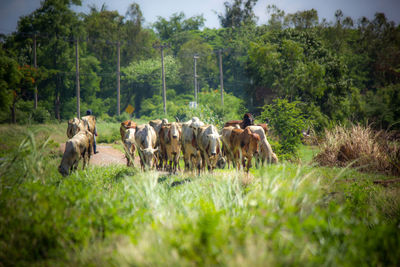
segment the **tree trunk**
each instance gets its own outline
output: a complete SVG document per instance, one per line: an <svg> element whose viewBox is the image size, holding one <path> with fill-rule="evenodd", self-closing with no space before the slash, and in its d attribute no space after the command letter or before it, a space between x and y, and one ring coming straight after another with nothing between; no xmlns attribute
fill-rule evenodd
<svg viewBox="0 0 400 267"><path fill-rule="evenodd" d="M60 117L60 99L58 91L57 93L55 103L55 112L56 118L59 122L61 120Z"/></svg>
<svg viewBox="0 0 400 267"><path fill-rule="evenodd" d="M11 115L12 123L15 124L16 124L16 119L15 104L16 103L14 100L11 108Z"/></svg>

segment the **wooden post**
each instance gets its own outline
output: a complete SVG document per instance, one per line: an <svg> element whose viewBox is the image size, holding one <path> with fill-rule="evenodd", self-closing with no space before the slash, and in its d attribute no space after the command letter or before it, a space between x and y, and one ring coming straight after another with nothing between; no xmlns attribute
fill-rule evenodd
<svg viewBox="0 0 400 267"><path fill-rule="evenodd" d="M34 66L36 73L37 71L37 62L36 45L36 33L34 36L33 44L34 50L33 48L34 58ZM34 109L37 109L38 99L37 82L35 78L34 98Z"/></svg>
<svg viewBox="0 0 400 267"><path fill-rule="evenodd" d="M119 117L120 113L120 42L117 42L117 114Z"/></svg>
<svg viewBox="0 0 400 267"><path fill-rule="evenodd" d="M220 49L218 53L219 55L219 64L220 80L221 96L221 102L222 108L224 104L223 93L224 88L223 85L223 79L222 62L222 50Z"/></svg>
<svg viewBox="0 0 400 267"><path fill-rule="evenodd" d="M161 47L161 56L162 72L162 79L163 95L163 102L164 114L167 115L166 98L166 90L165 77L164 62L164 58L163 47Z"/></svg>
<svg viewBox="0 0 400 267"><path fill-rule="evenodd" d="M78 54L79 47L78 40L75 40L76 59L76 87L77 105L77 118L81 119L80 118L80 88L79 71L79 52Z"/></svg>
<svg viewBox="0 0 400 267"><path fill-rule="evenodd" d="M164 114L167 115L166 97L166 87L165 78L164 61L164 48L168 48L171 46L169 45L163 44L165 45L153 45L153 48L160 48L161 52L161 56L162 74L162 79L163 97L163 102Z"/></svg>
<svg viewBox="0 0 400 267"><path fill-rule="evenodd" d="M200 58L196 55L193 56L194 62L194 99L197 107L197 102L198 98L197 93L198 90L197 85L198 87L197 82L197 59Z"/></svg>

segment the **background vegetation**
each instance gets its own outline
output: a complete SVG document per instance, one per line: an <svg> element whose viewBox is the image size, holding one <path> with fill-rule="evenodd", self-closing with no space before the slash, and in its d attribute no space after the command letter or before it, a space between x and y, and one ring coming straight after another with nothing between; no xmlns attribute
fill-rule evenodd
<svg viewBox="0 0 400 267"><path fill-rule="evenodd" d="M256 0L241 0L225 3L225 11L217 15L222 25L219 29L204 28L204 18L200 16L186 18L185 13L177 13L168 18L159 17L157 21L149 27L143 27L144 18L139 5L133 2L124 15L103 7L92 6L87 14L76 14L70 6L82 4L80 0L47 0L42 2L41 7L30 14L20 18L17 29L14 33L2 36L0 50L0 85L1 102L0 121L26 123L68 119L75 115L75 40L79 40L81 99L81 112L90 107L97 116L116 116L116 64L117 42L121 45L121 107L123 111L130 104L135 107L134 117L154 118L163 116L161 98L161 76L159 52L151 46L158 43L169 43L171 47L165 50L168 118L185 117L197 112L188 109L189 102L193 100L193 55L198 55L197 69L201 108L219 120L240 119L244 110L250 111L258 115L276 98L285 99L289 102L297 101L305 122L319 132L338 123L369 123L376 129L399 129L399 109L400 27L378 12L373 19L348 17L339 10L335 12L335 21L326 21L313 9L287 14L275 6L265 7L271 18L266 24L258 24L253 11ZM229 95L224 107L218 104L218 93L212 93L219 88L218 52L221 48L222 52L225 93ZM33 68L33 45L36 36L38 69ZM38 92L38 106L34 108L33 99L35 87Z"/></svg>

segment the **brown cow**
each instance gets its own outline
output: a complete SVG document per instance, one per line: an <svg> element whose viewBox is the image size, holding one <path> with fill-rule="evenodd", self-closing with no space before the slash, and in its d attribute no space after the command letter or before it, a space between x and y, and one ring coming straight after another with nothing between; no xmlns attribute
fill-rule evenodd
<svg viewBox="0 0 400 267"><path fill-rule="evenodd" d="M165 118L161 120L160 119L152 120L149 121L149 125L155 130L156 136L156 148L160 148L156 151L156 158L158 159L157 166L158 169L162 169L163 162L163 158L161 154L160 139L159 135L161 130L161 127L166 124L168 123L168 119Z"/></svg>
<svg viewBox="0 0 400 267"><path fill-rule="evenodd" d="M259 149L259 144L260 138L258 134L253 134L247 127L245 130L239 129L233 129L230 138L230 145L231 145L238 170L240 169L240 159L244 167L245 163L245 157L247 160L246 173L251 166L251 161L253 156Z"/></svg>
<svg viewBox="0 0 400 267"><path fill-rule="evenodd" d="M65 149L61 163L58 168L59 172L64 176L69 175L72 171L77 169L80 159L83 158L83 164L82 169L84 169L89 163L91 152L91 143L93 139L93 135L89 131L85 130L81 130L70 139L66 143Z"/></svg>
<svg viewBox="0 0 400 267"><path fill-rule="evenodd" d="M230 164L232 161L233 166L236 167L235 160L234 161L233 151L231 147L230 138L233 129L237 129L240 127L237 125L233 126L224 127L221 132L221 140L223 144L222 151L222 153L226 158L228 164L228 168L230 168Z"/></svg>
<svg viewBox="0 0 400 267"><path fill-rule="evenodd" d="M176 172L179 163L179 159L181 151L181 140L182 132L180 124L176 122L171 122L173 123L163 125L159 134L160 140L160 145L161 151L162 161L165 161L165 169L168 169L169 172ZM169 163L169 167L167 167Z"/></svg>

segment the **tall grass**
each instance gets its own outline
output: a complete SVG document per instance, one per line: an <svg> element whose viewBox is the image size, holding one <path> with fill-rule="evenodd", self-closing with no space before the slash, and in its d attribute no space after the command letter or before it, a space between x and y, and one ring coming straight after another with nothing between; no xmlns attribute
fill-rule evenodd
<svg viewBox="0 0 400 267"><path fill-rule="evenodd" d="M56 167L61 157L44 142L35 142L30 135L17 150L5 157L0 166L2 171L0 202L0 262L5 265L69 265L73 266L102 265L126 266L131 265L268 265L398 265L400 252L400 233L397 228L400 222L399 187L389 189L373 186L369 174L355 184L346 182L361 174L353 170L319 168L289 164L273 165L256 170L249 174L233 171L222 171L196 176L189 173L170 176L157 172L144 172L123 166L91 167L84 171L80 170L65 178L58 174Z"/></svg>
<svg viewBox="0 0 400 267"><path fill-rule="evenodd" d="M400 175L400 148L399 143L391 141L388 133L382 131L378 132L373 131L370 127L364 127L357 124L347 128L341 126L337 126L331 130L326 130L324 139L320 146L320 153L315 157L315 161L321 165L330 166L337 166L344 167L350 164L354 167L364 171L380 172L393 175Z"/></svg>

